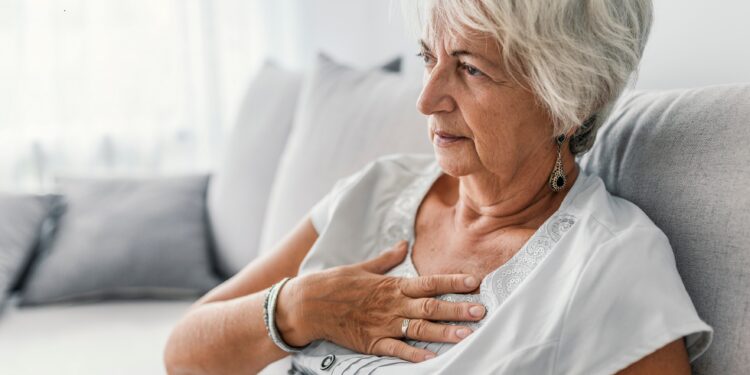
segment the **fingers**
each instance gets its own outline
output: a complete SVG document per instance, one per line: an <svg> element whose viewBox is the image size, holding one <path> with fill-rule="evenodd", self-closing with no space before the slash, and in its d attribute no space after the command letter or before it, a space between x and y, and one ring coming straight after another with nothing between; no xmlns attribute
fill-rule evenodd
<svg viewBox="0 0 750 375"><path fill-rule="evenodd" d="M453 302L445 301L434 298L421 298L409 300L405 309L402 313L404 316L425 319L435 321L439 320L448 321L476 321L480 320L484 317L486 310L484 306L480 304L465 302Z"/></svg>
<svg viewBox="0 0 750 375"><path fill-rule="evenodd" d="M436 353L411 346L400 340L389 338L383 338L376 342L371 352L372 354L382 356L390 356L395 357L412 362L420 362L429 359L430 354L433 358Z"/></svg>
<svg viewBox="0 0 750 375"><path fill-rule="evenodd" d="M443 294L452 293L465 293L470 292L476 289L479 283L476 277L464 274L455 274L453 275L438 275L422 276L411 278L401 278L400 283L401 289L404 294L415 298L422 297L430 297Z"/></svg>
<svg viewBox="0 0 750 375"><path fill-rule="evenodd" d="M384 274L403 261L406 251L408 242L406 240L402 240L386 251L383 252L376 257L361 263L360 266L367 271L379 274Z"/></svg>
<svg viewBox="0 0 750 375"><path fill-rule="evenodd" d="M438 342L457 343L466 337L474 331L469 327L461 325L455 325L441 324L422 319L411 319L407 332L407 337L416 340L430 342Z"/></svg>

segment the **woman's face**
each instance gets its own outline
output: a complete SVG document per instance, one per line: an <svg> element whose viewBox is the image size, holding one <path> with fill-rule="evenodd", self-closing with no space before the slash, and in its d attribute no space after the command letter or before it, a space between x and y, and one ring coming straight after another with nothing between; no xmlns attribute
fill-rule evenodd
<svg viewBox="0 0 750 375"><path fill-rule="evenodd" d="M543 168L550 171L552 164L546 166L545 160L553 161L556 154L556 146L551 136L552 123L545 110L537 104L532 93L514 83L502 68L500 48L488 38L477 37L470 40L453 40L437 37L431 42L422 40L423 56L425 63L422 91L416 106L423 114L428 115L429 133L438 162L446 173L455 177L476 173L480 174L490 172L503 181L511 180L520 168ZM462 138L442 138L440 132Z"/></svg>

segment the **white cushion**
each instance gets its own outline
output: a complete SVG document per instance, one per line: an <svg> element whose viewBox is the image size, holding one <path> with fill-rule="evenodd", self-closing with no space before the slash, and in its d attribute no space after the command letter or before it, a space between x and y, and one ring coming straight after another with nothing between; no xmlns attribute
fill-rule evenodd
<svg viewBox="0 0 750 375"><path fill-rule="evenodd" d="M218 165L210 183L208 197L208 210L215 243L219 269L226 276L233 275L257 256L263 217L279 159L284 149L292 124L301 81L300 74L288 71L267 61L254 78L244 98L236 124L230 136L223 162Z"/></svg>
<svg viewBox="0 0 750 375"><path fill-rule="evenodd" d="M314 204L330 190L336 180L353 173L378 156L399 152L432 152L432 146L429 141L426 118L416 110L416 102L422 86L397 74L386 73L378 69L356 70L339 64L320 54L313 70L304 83L292 131L289 136L287 147L280 162L268 204L261 240L261 254L269 252L307 214Z"/></svg>

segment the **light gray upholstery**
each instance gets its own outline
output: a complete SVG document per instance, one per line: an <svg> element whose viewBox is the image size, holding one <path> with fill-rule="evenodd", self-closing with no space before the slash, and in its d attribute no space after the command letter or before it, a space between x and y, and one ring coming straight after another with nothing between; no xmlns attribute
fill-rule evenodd
<svg viewBox="0 0 750 375"><path fill-rule="evenodd" d="M264 216L274 177L291 128L302 78L300 74L278 66L268 60L257 73L245 94L236 123L227 141L222 160L217 166L209 183L207 205L212 238L214 242L218 267L223 279L234 275L257 256Z"/></svg>
<svg viewBox="0 0 750 375"><path fill-rule="evenodd" d="M579 159L582 169L601 176L610 192L634 202L667 234L674 249L678 268L700 316L715 329L714 340L707 352L693 363L694 374L750 374L750 247L747 242L750 231L750 84L734 84L691 89L653 92L634 92L621 98L611 117L599 132L593 149Z"/></svg>

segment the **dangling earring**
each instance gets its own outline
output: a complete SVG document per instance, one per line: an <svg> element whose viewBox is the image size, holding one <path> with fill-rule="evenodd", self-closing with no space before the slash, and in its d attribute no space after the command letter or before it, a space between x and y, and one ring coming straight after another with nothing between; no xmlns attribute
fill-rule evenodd
<svg viewBox="0 0 750 375"><path fill-rule="evenodd" d="M562 134L556 138L558 150L557 153L557 157L554 168L550 176L549 183L550 186L553 191L558 192L562 190L565 186L566 182L566 177L563 170L562 163L561 151L561 147L564 142L566 138L565 134Z"/></svg>

